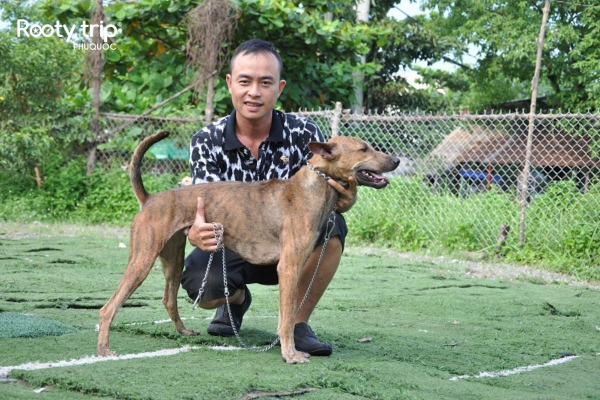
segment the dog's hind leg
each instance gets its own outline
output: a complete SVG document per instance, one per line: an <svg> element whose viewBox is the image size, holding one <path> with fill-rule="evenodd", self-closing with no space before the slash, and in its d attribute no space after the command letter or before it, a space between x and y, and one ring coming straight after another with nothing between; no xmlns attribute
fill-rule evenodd
<svg viewBox="0 0 600 400"><path fill-rule="evenodd" d="M179 333L188 336L197 335L200 333L186 328L180 318L177 305L177 295L180 284L184 262L184 256L186 241L186 237L180 230L169 240L160 254L160 258L166 283L163 299L163 303L170 317Z"/></svg>
<svg viewBox="0 0 600 400"><path fill-rule="evenodd" d="M117 288L113 295L100 311L97 354L103 356L116 354L109 349L109 334L110 326L116 313L125 302L141 284L146 278L151 270L160 250L161 249L149 245L148 241L138 239L145 236L139 234L132 226L129 263ZM154 233L146 233L149 235L154 236ZM148 231L149 227L144 229Z"/></svg>

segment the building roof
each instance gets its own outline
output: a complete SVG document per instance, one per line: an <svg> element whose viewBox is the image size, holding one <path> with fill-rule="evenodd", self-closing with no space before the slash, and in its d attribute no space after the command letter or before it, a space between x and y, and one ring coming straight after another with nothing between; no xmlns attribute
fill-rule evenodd
<svg viewBox="0 0 600 400"><path fill-rule="evenodd" d="M479 126L472 128L472 133L467 132L464 128L458 127L453 131L431 152L429 156L441 160L448 166L469 162L475 162L497 164L524 164L526 156L527 131L515 133L511 137L508 133L496 130L488 130L484 127ZM551 131L543 127L534 131L532 142L531 161L531 166L558 166L563 167L600 166L600 158L591 156L590 146L593 142L593 138L589 135L576 136L555 130Z"/></svg>
<svg viewBox="0 0 600 400"><path fill-rule="evenodd" d="M532 166L554 166L565 167L600 166L600 160L598 157L592 158L590 151L590 146L594 139L588 135L576 136L558 131L549 132L547 129L535 130L532 138L531 155L530 161ZM487 159L486 162L501 164L524 164L526 158L527 136L527 132L522 132L514 135L492 156Z"/></svg>
<svg viewBox="0 0 600 400"><path fill-rule="evenodd" d="M510 138L509 134L498 131L489 131L479 126L474 126L471 134L462 127L458 127L451 132L430 154L431 157L440 159L447 164L453 165L466 162L486 162L487 159L495 154Z"/></svg>

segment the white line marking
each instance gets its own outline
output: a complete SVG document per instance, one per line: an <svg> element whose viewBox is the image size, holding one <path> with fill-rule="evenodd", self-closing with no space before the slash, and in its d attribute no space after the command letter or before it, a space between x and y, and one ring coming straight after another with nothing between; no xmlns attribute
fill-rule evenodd
<svg viewBox="0 0 600 400"><path fill-rule="evenodd" d="M179 348L165 349L152 352L148 352L101 357L99 356L87 356L79 359L75 359L68 361L64 360L60 361L43 363L37 362L24 363L23 365L0 367L0 379L8 377L9 373L13 370L36 370L60 367L85 365L108 361L125 360L143 358L148 358L173 355L201 348L197 346L186 346L188 345Z"/></svg>
<svg viewBox="0 0 600 400"><path fill-rule="evenodd" d="M245 350L245 349L241 347L229 346L211 346L210 349L215 350L222 350L226 351L239 350Z"/></svg>
<svg viewBox="0 0 600 400"><path fill-rule="evenodd" d="M163 320L158 320L151 322L138 322L128 323L124 325L131 326L137 325L154 324L158 324L169 323L173 321L170 319L161 319ZM180 319L183 321L190 320L200 320L199 318L191 317L188 318L184 317Z"/></svg>
<svg viewBox="0 0 600 400"><path fill-rule="evenodd" d="M141 325L152 324L158 324L169 323L173 321L170 319L161 319L163 320L158 320L151 322L137 322L127 323L124 325L129 326ZM191 317L187 318L185 317L181 318L182 321L191 320L211 320L215 317L214 316L210 317L200 318ZM252 319L259 318L277 318L279 317L275 315L269 316L251 316L247 315L246 314L245 319L252 318Z"/></svg>
<svg viewBox="0 0 600 400"><path fill-rule="evenodd" d="M452 381L457 381L462 379L479 378L492 378L503 377L512 375L524 372L529 372L541 368L553 366L565 363L571 361L580 356L569 356L561 358L552 360L544 364L539 364L527 366L520 367L510 370L504 370L493 372L482 372L477 375L472 376L468 375L456 376L449 379Z"/></svg>

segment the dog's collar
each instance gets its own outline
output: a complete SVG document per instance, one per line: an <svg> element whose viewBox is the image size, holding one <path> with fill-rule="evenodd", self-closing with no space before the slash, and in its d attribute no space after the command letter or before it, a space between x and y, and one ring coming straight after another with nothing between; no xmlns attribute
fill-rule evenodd
<svg viewBox="0 0 600 400"><path fill-rule="evenodd" d="M306 165L309 169L313 171L318 175L326 180L333 179L324 173L318 170L313 166L309 163L307 161Z"/></svg>

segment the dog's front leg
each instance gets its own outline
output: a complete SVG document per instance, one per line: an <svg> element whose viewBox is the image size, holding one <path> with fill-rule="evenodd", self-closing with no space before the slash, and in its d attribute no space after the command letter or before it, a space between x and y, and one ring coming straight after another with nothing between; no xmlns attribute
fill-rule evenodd
<svg viewBox="0 0 600 400"><path fill-rule="evenodd" d="M294 340L294 327L296 312L296 303L300 271L303 264L293 257L292 258L282 257L277 268L279 280L279 317L278 332L281 342L282 356L285 361L290 364L303 363L309 362L308 358L309 354L301 352L296 350Z"/></svg>

